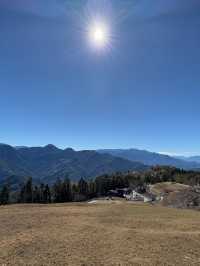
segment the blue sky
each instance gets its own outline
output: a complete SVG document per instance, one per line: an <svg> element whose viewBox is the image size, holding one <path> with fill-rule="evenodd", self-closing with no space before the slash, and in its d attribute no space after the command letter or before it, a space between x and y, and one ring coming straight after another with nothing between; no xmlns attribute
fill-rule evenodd
<svg viewBox="0 0 200 266"><path fill-rule="evenodd" d="M148 149L154 151L167 152L179 154L195 154L200 153L200 143L199 139L200 127L199 119L200 115L200 30L200 4L198 0L139 0L135 1L131 0L102 0L100 8L98 0L47 0L18 0L12 1L0 0L0 138L0 142L16 145L23 145L34 146L52 143L60 147L72 147L78 149L113 148L128 148L132 147ZM102 16L109 20L113 33L113 37L110 49L98 54L90 49L85 34L85 25L90 20L86 17L88 10L95 13L104 10Z"/></svg>

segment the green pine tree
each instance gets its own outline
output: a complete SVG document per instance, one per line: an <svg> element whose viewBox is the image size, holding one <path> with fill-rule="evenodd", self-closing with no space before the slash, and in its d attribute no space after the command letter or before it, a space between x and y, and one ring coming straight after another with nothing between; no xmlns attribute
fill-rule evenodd
<svg viewBox="0 0 200 266"><path fill-rule="evenodd" d="M9 187L6 185L4 185L0 193L0 204L3 205L10 203L9 202Z"/></svg>

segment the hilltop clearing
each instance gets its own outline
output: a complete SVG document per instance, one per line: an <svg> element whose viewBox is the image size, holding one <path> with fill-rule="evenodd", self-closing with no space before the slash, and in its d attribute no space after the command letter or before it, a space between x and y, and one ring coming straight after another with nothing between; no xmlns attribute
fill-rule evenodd
<svg viewBox="0 0 200 266"><path fill-rule="evenodd" d="M191 208L195 209L200 210L200 190L198 187L194 187L187 185L171 182L162 182L164 183L159 183L150 186L150 192L156 196L158 201L163 205L166 206L178 208Z"/></svg>

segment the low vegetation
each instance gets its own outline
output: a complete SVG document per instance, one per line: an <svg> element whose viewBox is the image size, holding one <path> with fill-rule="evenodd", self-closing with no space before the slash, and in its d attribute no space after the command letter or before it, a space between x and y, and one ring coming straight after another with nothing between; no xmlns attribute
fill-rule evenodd
<svg viewBox="0 0 200 266"><path fill-rule="evenodd" d="M136 265L140 266L159 265L178 265L182 266L195 265L200 265L200 213L192 210L180 210L141 203L132 203L121 200L107 205L107 201L100 204L77 203L42 205L35 204L0 206L0 265L38 265L88 265Z"/></svg>

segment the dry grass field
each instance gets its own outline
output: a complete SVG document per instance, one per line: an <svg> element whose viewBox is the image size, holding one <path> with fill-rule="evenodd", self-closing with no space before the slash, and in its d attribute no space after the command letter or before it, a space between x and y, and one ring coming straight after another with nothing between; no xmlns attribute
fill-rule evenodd
<svg viewBox="0 0 200 266"><path fill-rule="evenodd" d="M172 182L160 182L162 183L157 183L153 185L151 185L150 190L150 192L154 194L155 195L160 195L164 193L170 193L175 192L184 191L190 188L190 186L178 183Z"/></svg>
<svg viewBox="0 0 200 266"><path fill-rule="evenodd" d="M0 207L0 265L93 265L200 265L200 212L186 210L172 209L156 206L123 202L116 204L69 204L47 205L17 205Z"/></svg>

